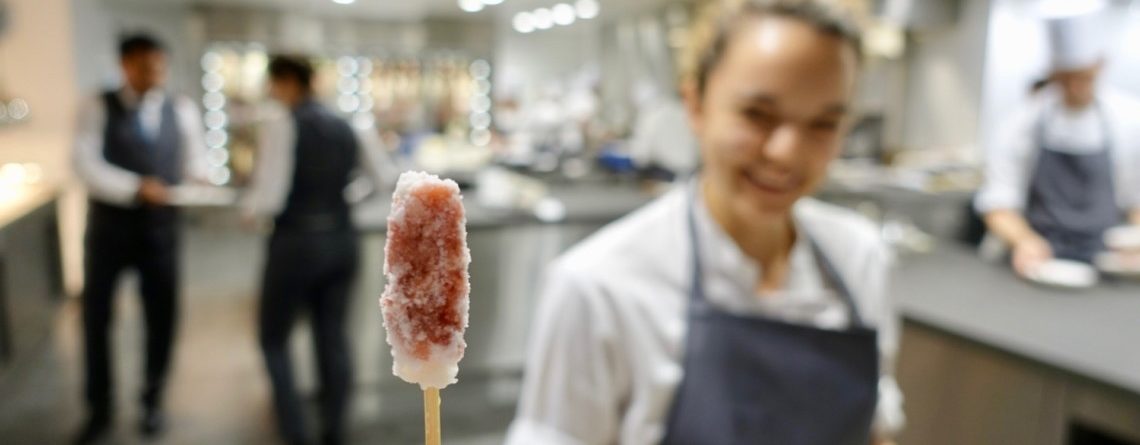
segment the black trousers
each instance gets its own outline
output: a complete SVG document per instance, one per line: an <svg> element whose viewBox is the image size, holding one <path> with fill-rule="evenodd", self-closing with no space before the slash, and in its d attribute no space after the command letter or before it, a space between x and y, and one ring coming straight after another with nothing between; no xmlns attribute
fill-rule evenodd
<svg viewBox="0 0 1140 445"><path fill-rule="evenodd" d="M280 432L288 443L302 443L309 439L304 420L303 406L297 394L287 341L298 313L308 312L312 326L320 386L319 400L323 433L326 441L336 443L342 436L352 377L350 353L344 327L347 306L358 263L357 234L350 230L317 231L277 229L270 239L259 314L260 340L273 391L274 406Z"/></svg>
<svg viewBox="0 0 1140 445"><path fill-rule="evenodd" d="M82 297L82 307L85 353L85 395L91 414L97 416L109 416L115 394L110 361L109 329L113 323L114 295L121 273L129 268L137 269L139 277L139 290L146 327L145 344L145 379L140 402L147 407L157 407L161 404L163 392L169 369L178 316L179 249L180 223L175 209L118 209L100 204L92 204L85 241L85 287Z"/></svg>

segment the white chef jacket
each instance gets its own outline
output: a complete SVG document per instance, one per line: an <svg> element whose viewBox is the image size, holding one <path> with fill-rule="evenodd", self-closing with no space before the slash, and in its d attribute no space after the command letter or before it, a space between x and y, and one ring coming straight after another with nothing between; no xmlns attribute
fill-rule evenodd
<svg viewBox="0 0 1140 445"><path fill-rule="evenodd" d="M72 161L76 173L88 190L89 194L99 201L124 207L137 205L135 200L141 180L140 175L109 163L103 154L103 146L106 122L106 106L102 95L96 95L80 105ZM138 110L142 131L152 135L158 133L162 120L162 108L167 100L173 100L173 108L181 135L184 164L184 176L187 180L204 182L206 177L205 145L202 121L197 107L193 101L185 97L172 97L161 90L153 89L141 97L129 88L123 88L117 93L125 107Z"/></svg>
<svg viewBox="0 0 1140 445"><path fill-rule="evenodd" d="M605 228L564 254L550 268L535 324L518 413L506 439L509 445L654 444L663 439L673 398L681 379L691 281L692 256L686 220L691 185L681 186L642 209ZM901 393L893 377L893 362L898 347L899 323L886 289L892 255L871 223L850 211L807 198L799 200L793 211L799 232L812 234L850 288L865 323L878 329L882 368L875 428L878 433L894 434L904 424ZM754 297L761 270L715 222L698 199L696 219L707 300L733 313L756 314L828 329L848 327L850 319L841 297L825 285L807 238L800 236L792 249L786 289L772 294Z"/></svg>
<svg viewBox="0 0 1140 445"><path fill-rule="evenodd" d="M975 207L983 213L995 210L1024 210L1028 202L1028 192L1040 148L1037 144L1037 122L1045 112L1045 142L1055 149L1068 150L1078 154L1088 154L1104 148L1105 136L1101 116L1106 117L1111 139L1114 182L1117 201L1122 210L1140 209L1140 101L1110 88L1103 88L1097 91L1097 100L1103 114L1092 107L1076 112L1064 109L1062 91L1053 84L1036 95L1020 108L999 131L986 153L986 182L975 199Z"/></svg>
<svg viewBox="0 0 1140 445"><path fill-rule="evenodd" d="M283 210L292 186L294 167L296 132L294 121L289 111L279 107L267 110L267 116L259 130L259 148L251 181L242 200L243 211L246 216L257 217L275 217ZM362 175L351 182L344 192L349 203L357 202L371 196L387 184L394 184L398 172L395 165L384 153L380 140L371 126L351 123L358 145L358 161Z"/></svg>

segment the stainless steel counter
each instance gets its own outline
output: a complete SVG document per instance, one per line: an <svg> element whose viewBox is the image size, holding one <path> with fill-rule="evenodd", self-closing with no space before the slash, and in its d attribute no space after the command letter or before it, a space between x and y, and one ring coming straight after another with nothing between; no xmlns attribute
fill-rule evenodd
<svg viewBox="0 0 1140 445"><path fill-rule="evenodd" d="M1045 288L1014 277L1013 272L1004 266L985 263L964 247L944 246L934 255L906 257L896 273L893 291L907 319L1070 373L1111 385L1140 397L1140 283L1129 281L1110 281L1092 289L1080 291Z"/></svg>
<svg viewBox="0 0 1140 445"><path fill-rule="evenodd" d="M58 192L54 187L0 188L0 376L11 364L19 362L20 357L35 350L38 344L48 335L56 304L63 292L60 253L59 227L56 206Z"/></svg>
<svg viewBox="0 0 1140 445"><path fill-rule="evenodd" d="M54 202L59 195L59 191L55 187L47 186L12 187L0 186L0 228L4 228L38 208L50 202Z"/></svg>
<svg viewBox="0 0 1140 445"><path fill-rule="evenodd" d="M1140 282L1108 281L1093 289L1078 291L1044 288L1016 278L1008 267L983 262L965 247L946 244L932 255L903 257L894 277L893 290L905 320L898 370L910 421L903 442L930 444L970 443L974 444L1025 443L1060 445L1070 443L1075 425L1105 432L1133 443L1140 443Z"/></svg>

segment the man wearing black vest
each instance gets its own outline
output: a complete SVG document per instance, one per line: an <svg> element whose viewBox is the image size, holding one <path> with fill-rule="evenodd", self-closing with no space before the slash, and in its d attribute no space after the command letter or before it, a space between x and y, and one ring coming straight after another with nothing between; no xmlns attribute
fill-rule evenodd
<svg viewBox="0 0 1140 445"><path fill-rule="evenodd" d="M122 271L134 268L138 273L142 308L146 323L145 370L141 397L142 411L140 433L153 437L163 430L162 396L168 373L178 316L179 254L179 211L169 205L171 186L202 176L204 147L200 116L194 102L163 91L167 68L166 53L161 43L148 35L134 35L121 40L119 50L123 84L119 89L103 92L80 109L73 159L75 171L88 190L89 203L84 262L85 287L82 298L85 357L85 393L89 417L76 439L77 443L92 443L105 437L112 427L114 394L109 337L116 286Z"/></svg>
<svg viewBox="0 0 1140 445"><path fill-rule="evenodd" d="M307 59L291 56L274 56L269 65L270 94L288 112L266 120L261 132L257 164L245 203L246 217L273 217L273 232L269 240L259 315L259 336L273 391L274 405L279 431L287 444L310 443L301 401L296 393L287 342L296 316L307 311L313 331L320 384L321 444L341 444L352 380L349 346L344 330L346 311L358 263L358 236L350 217L350 190L356 190L353 172L360 171L373 192L386 183L383 159L373 130L353 127L316 101L312 92L313 70Z"/></svg>

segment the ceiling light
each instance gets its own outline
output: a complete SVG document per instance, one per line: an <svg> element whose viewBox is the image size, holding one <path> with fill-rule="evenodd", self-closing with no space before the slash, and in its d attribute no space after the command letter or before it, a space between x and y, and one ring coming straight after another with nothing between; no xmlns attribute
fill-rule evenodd
<svg viewBox="0 0 1140 445"><path fill-rule="evenodd" d="M208 72L202 78L202 86L205 91L208 92L220 91L224 85L224 78L216 72Z"/></svg>
<svg viewBox="0 0 1140 445"><path fill-rule="evenodd" d="M555 5L552 9L553 23L564 26L572 24L576 19L576 11L571 5L563 3Z"/></svg>
<svg viewBox="0 0 1140 445"><path fill-rule="evenodd" d="M591 19L597 17L600 11L600 6L597 0L577 0L575 5L578 18L585 19Z"/></svg>
<svg viewBox="0 0 1140 445"><path fill-rule="evenodd" d="M18 121L23 119L28 116L30 109L29 105L25 100L17 98L10 101L7 106L7 114L13 119Z"/></svg>
<svg viewBox="0 0 1140 445"><path fill-rule="evenodd" d="M353 4L356 0L332 0L333 2L338 4L345 5Z"/></svg>
<svg viewBox="0 0 1140 445"><path fill-rule="evenodd" d="M1107 6L1107 1L1103 0L1082 1L1064 0L1044 0L1038 3L1038 12L1044 18L1048 20L1062 19L1081 16L1097 12L1103 9Z"/></svg>
<svg viewBox="0 0 1140 445"><path fill-rule="evenodd" d="M524 33L529 33L534 31L535 27L532 14L528 12L520 12L514 16L513 23L514 28L517 32Z"/></svg>
<svg viewBox="0 0 1140 445"><path fill-rule="evenodd" d="M458 0L459 7L466 12L473 13L478 12L482 10L484 6L483 2L479 0Z"/></svg>
<svg viewBox="0 0 1140 445"><path fill-rule="evenodd" d="M505 0L481 0L484 5L492 6L500 4Z"/></svg>
<svg viewBox="0 0 1140 445"><path fill-rule="evenodd" d="M220 70L223 64L223 59L218 53L211 51L204 53L201 59L201 66L204 71L211 72Z"/></svg>
<svg viewBox="0 0 1140 445"><path fill-rule="evenodd" d="M486 60L479 59L471 63L469 67L469 74L476 79L486 79L489 77L491 70L490 64Z"/></svg>
<svg viewBox="0 0 1140 445"><path fill-rule="evenodd" d="M347 77L356 75L359 68L359 65L356 59L352 57L345 56L338 59L336 64L338 72L342 77Z"/></svg>
<svg viewBox="0 0 1140 445"><path fill-rule="evenodd" d="M553 27L553 19L551 10L546 8L538 8L533 13L533 21L535 28L544 30Z"/></svg>
<svg viewBox="0 0 1140 445"><path fill-rule="evenodd" d="M492 138L490 131L486 129L477 129L472 131L470 136L470 140L473 145L481 147L485 146L489 144Z"/></svg>
<svg viewBox="0 0 1140 445"><path fill-rule="evenodd" d="M211 183L215 185L223 185L227 183L231 178L231 174L229 169L224 167L213 167L208 174L208 178Z"/></svg>
<svg viewBox="0 0 1140 445"><path fill-rule="evenodd" d="M206 132L205 136L205 140L207 147L214 148L223 148L228 140L228 135L225 130L219 129L211 129Z"/></svg>
<svg viewBox="0 0 1140 445"><path fill-rule="evenodd" d="M212 110L219 110L223 108L225 104L225 97L221 92L216 91L205 93L202 100L203 105L207 111Z"/></svg>

